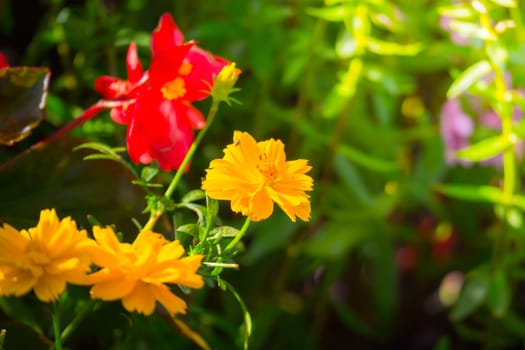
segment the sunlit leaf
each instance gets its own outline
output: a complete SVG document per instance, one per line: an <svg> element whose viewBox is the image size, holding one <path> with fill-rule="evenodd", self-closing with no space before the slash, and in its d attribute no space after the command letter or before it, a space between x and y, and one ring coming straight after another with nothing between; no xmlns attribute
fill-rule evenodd
<svg viewBox="0 0 525 350"><path fill-rule="evenodd" d="M514 8L517 7L518 2L515 0L488 0L491 2L497 5L510 8Z"/></svg>
<svg viewBox="0 0 525 350"><path fill-rule="evenodd" d="M474 64L469 67L458 76L451 85L447 93L447 98L454 98L458 96L464 92L473 84L489 73L491 71L491 67L489 61L483 60Z"/></svg>
<svg viewBox="0 0 525 350"><path fill-rule="evenodd" d="M507 137L503 137L503 135L499 135L487 138L479 142L469 146L456 152L456 157L464 159L474 161L480 161L488 159L493 157L501 153L513 144Z"/></svg>
<svg viewBox="0 0 525 350"><path fill-rule="evenodd" d="M50 73L47 68L27 67L0 68L0 144L11 145L27 137L30 133L43 119L43 113L45 106L48 86L50 77Z"/></svg>
<svg viewBox="0 0 525 350"><path fill-rule="evenodd" d="M349 9L346 5L342 4L343 5L325 7L321 8L308 8L306 11L307 14L329 21L343 21L347 17L349 13Z"/></svg>
<svg viewBox="0 0 525 350"><path fill-rule="evenodd" d="M415 55L421 51L422 45L418 43L412 44L400 44L392 42L384 41L376 38L368 37L366 43L367 48L372 52L381 55L393 55L410 56Z"/></svg>

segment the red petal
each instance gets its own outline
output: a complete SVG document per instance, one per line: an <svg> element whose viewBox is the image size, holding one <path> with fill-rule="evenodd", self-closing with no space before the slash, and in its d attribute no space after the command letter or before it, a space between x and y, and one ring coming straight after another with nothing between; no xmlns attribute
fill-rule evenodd
<svg viewBox="0 0 525 350"><path fill-rule="evenodd" d="M128 106L125 110L125 106L121 106L121 107L112 108L110 112L110 116L113 121L119 124L127 124L129 120L131 120L130 114L129 111L130 106Z"/></svg>
<svg viewBox="0 0 525 350"><path fill-rule="evenodd" d="M150 147L143 132L140 127L139 120L133 117L128 125L127 134L127 145L128 153L132 161L137 163L150 164L153 158Z"/></svg>
<svg viewBox="0 0 525 350"><path fill-rule="evenodd" d="M113 99L125 96L130 88L130 82L109 76L100 76L95 81L95 90L99 92L104 98L109 99Z"/></svg>
<svg viewBox="0 0 525 350"><path fill-rule="evenodd" d="M133 41L129 46L127 54L126 63L128 76L128 80L132 83L135 83L139 81L143 75L141 63L137 53L137 46Z"/></svg>
<svg viewBox="0 0 525 350"><path fill-rule="evenodd" d="M149 71L149 76L152 83L158 86L163 84L178 77L178 71L183 61L186 57L190 49L195 44L191 42L181 45L173 46L159 54L153 56Z"/></svg>
<svg viewBox="0 0 525 350"><path fill-rule="evenodd" d="M187 92L184 98L185 100L192 101L200 100L205 98L209 95L210 87L213 83L213 77L219 73L220 71L228 62L222 59L219 61L210 53L197 47L192 47L187 55L186 60L193 66L189 75L185 77L186 87Z"/></svg>
<svg viewBox="0 0 525 350"><path fill-rule="evenodd" d="M165 170L170 170L178 168L191 145L193 141L192 127L189 118L186 113L187 107L179 102L167 100L163 98L159 90L151 88L146 93L140 96L136 103L136 109L132 124L137 131L136 134L141 134L140 138L130 132L127 137L135 136L136 145L131 145L128 139L128 147L136 147L128 149L132 158L136 161L140 159L139 155L147 155L158 161L161 168Z"/></svg>
<svg viewBox="0 0 525 350"><path fill-rule="evenodd" d="M153 55L159 54L161 52L173 46L178 45L183 43L184 37L182 33L178 28L175 23L171 15L165 12L161 17L158 25L152 33L151 48Z"/></svg>
<svg viewBox="0 0 525 350"><path fill-rule="evenodd" d="M179 113L183 115L187 119L192 129L201 129L205 126L206 122L204 117L200 111L192 105L188 103L181 103L180 106Z"/></svg>
<svg viewBox="0 0 525 350"><path fill-rule="evenodd" d="M4 54L0 52L0 69L2 68L9 67L9 65L6 58L5 58Z"/></svg>

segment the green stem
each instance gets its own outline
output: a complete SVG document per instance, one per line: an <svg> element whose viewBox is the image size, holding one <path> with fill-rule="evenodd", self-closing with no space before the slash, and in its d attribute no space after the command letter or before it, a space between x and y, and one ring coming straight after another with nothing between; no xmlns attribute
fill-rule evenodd
<svg viewBox="0 0 525 350"><path fill-rule="evenodd" d="M242 238L245 234L251 222L250 218L248 217L247 217L241 229L235 237L226 247L223 252L226 252L232 249Z"/></svg>
<svg viewBox="0 0 525 350"><path fill-rule="evenodd" d="M58 307L56 302L53 304L52 321L54 333L54 344L51 348L51 349L58 350L62 350L62 343L60 326L59 317Z"/></svg>
<svg viewBox="0 0 525 350"><path fill-rule="evenodd" d="M195 152L203 138L213 121L217 112L220 101L213 99L212 104L208 113L206 120L206 124L203 129L201 129L186 155L183 160L171 182L166 191L164 195L165 198L169 198L173 193L181 178L185 170L189 164ZM155 224L159 218L164 212L163 208L157 210L153 210L148 221L143 228L143 230L152 230Z"/></svg>
<svg viewBox="0 0 525 350"><path fill-rule="evenodd" d="M76 315L70 323L65 327L60 336L62 341L66 341L71 335L81 322L89 313L90 312L97 301L93 299L91 299L80 312L76 314Z"/></svg>

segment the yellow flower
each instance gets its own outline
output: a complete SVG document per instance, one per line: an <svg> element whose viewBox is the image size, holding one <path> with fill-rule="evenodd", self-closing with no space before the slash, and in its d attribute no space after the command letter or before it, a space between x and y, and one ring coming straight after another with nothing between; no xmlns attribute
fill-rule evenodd
<svg viewBox="0 0 525 350"><path fill-rule="evenodd" d="M93 251L93 260L101 269L90 275L90 281L93 285L90 292L92 298L96 298L108 301L121 299L123 306L129 311L136 311L145 315L149 315L153 313L156 301L163 305L172 316L178 313L186 313L186 304L182 299L172 293L167 283L183 285L192 288L202 288L203 280L201 276L196 274L203 256L195 255L181 258L185 250L179 241L167 241L162 235L149 231L140 232L133 243L121 243L110 227L103 228L95 226L93 229L94 237L98 245Z"/></svg>
<svg viewBox="0 0 525 350"><path fill-rule="evenodd" d="M311 168L304 159L287 161L283 143L279 140L272 139L257 143L251 135L245 132L235 131L233 139L234 143L227 146L225 150L223 159L217 159L212 161L202 185L208 196L215 199L231 201L231 209L235 212L240 212L254 221L266 219L272 214L274 201L282 209L291 220L295 222L297 216L304 221L309 220L311 210L309 196L304 191L311 191L313 187L313 179L306 174Z"/></svg>
<svg viewBox="0 0 525 350"><path fill-rule="evenodd" d="M90 268L90 261L88 248L91 243L84 230L79 231L74 221L69 217L59 220L54 209L41 210L39 222L36 227L20 231L6 224L0 228L0 296L14 295L21 296L33 289L37 297L44 302L57 300L65 289L67 283L83 283Z"/></svg>

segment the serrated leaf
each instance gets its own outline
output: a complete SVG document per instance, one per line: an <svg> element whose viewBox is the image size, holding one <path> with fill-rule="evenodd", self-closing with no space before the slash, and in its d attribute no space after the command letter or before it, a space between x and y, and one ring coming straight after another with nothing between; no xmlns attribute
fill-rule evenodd
<svg viewBox="0 0 525 350"><path fill-rule="evenodd" d="M469 67L458 76L451 85L447 93L447 98L454 98L458 96L464 92L473 84L482 78L486 75L491 72L491 67L489 61L483 60L474 64Z"/></svg>
<svg viewBox="0 0 525 350"><path fill-rule="evenodd" d="M220 237L234 237L238 234L239 230L237 228L229 226L220 226L210 230L209 234L207 238L209 240L222 238Z"/></svg>
<svg viewBox="0 0 525 350"><path fill-rule="evenodd" d="M179 233L179 232L193 236L195 236L195 234L198 230L198 228L196 224L184 224L186 225L181 225L176 228L176 232Z"/></svg>
<svg viewBox="0 0 525 350"><path fill-rule="evenodd" d="M159 172L159 168L150 166L145 166L141 171L141 179L142 179L147 182L151 181L158 173Z"/></svg>
<svg viewBox="0 0 525 350"><path fill-rule="evenodd" d="M199 189L195 189L190 191L184 195L181 201L183 203L189 203L194 202L202 199L206 197L205 192Z"/></svg>
<svg viewBox="0 0 525 350"><path fill-rule="evenodd" d="M466 148L460 150L455 153L458 158L474 161L480 161L488 159L493 157L501 153L513 144L507 137L503 137L503 135L499 135L487 138Z"/></svg>
<svg viewBox="0 0 525 350"><path fill-rule="evenodd" d="M30 133L43 119L43 113L45 106L50 74L48 68L26 67L13 67L0 69L0 144L11 145L27 137Z"/></svg>
<svg viewBox="0 0 525 350"><path fill-rule="evenodd" d="M457 301L452 308L450 316L454 321L461 321L472 313L485 301L489 288L489 282L488 278L485 274L480 272L475 275L471 278L467 280Z"/></svg>

